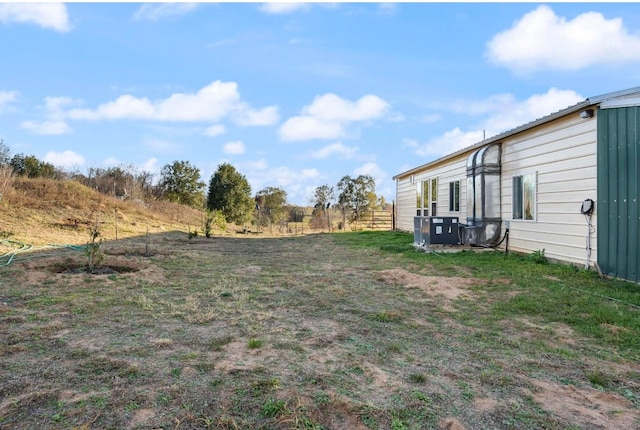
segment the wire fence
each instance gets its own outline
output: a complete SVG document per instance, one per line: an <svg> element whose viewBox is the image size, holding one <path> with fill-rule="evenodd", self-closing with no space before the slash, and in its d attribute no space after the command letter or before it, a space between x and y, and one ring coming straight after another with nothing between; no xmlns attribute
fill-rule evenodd
<svg viewBox="0 0 640 430"><path fill-rule="evenodd" d="M353 220L339 212L323 214L298 214L294 220L284 221L278 224L261 225L258 232L274 234L304 234L324 232L353 231L369 230L372 231L389 231L394 229L394 218L392 210L376 210L364 212L358 220Z"/></svg>

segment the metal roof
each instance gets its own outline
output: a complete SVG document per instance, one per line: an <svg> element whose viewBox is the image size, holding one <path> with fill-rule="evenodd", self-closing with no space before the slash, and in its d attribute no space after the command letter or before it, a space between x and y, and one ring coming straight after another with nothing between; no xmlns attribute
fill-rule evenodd
<svg viewBox="0 0 640 430"><path fill-rule="evenodd" d="M457 151L427 163L394 176L394 180L410 175L463 154L523 132L570 114L583 110L588 107L600 104L613 99L630 98L640 93L640 86L591 97L574 105L540 118L481 141Z"/></svg>

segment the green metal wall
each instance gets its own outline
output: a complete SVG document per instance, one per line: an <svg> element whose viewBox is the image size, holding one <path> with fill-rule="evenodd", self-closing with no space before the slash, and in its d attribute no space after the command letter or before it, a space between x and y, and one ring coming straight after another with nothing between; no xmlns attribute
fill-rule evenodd
<svg viewBox="0 0 640 430"><path fill-rule="evenodd" d="M640 107L624 107L622 108L599 109L597 117L597 188L598 200L596 205L597 221L598 264L605 274L640 283L639 267L640 263L640 240L639 233L640 216L638 195L640 190Z"/></svg>

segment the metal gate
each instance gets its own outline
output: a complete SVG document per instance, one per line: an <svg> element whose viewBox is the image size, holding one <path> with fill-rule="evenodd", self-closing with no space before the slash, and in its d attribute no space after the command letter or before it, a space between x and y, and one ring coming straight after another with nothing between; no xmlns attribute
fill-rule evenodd
<svg viewBox="0 0 640 430"><path fill-rule="evenodd" d="M597 119L597 186L598 202L596 206L597 216L598 263L602 271L609 275L640 283L639 269L640 263L640 241L639 232L640 216L638 196L640 189L640 106L599 109Z"/></svg>

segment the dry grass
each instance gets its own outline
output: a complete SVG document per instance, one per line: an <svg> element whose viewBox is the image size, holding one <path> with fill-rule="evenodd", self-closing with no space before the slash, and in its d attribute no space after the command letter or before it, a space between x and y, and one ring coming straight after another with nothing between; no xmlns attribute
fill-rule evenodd
<svg viewBox="0 0 640 430"><path fill-rule="evenodd" d="M569 429L640 428L640 365L637 359L637 310L620 305L586 308L598 311L595 325L557 322L552 315L530 314L545 297L560 297L578 315L588 301L576 294L558 295L564 284L574 285L582 279L548 265L523 268L518 259L492 270L488 255L470 256L446 262L444 257L401 253L411 245L402 236L317 235L269 238L234 235L189 239L185 233L200 225L201 213L158 201L151 208L102 196L78 184L41 180L19 180L0 204L0 236L31 243L87 243L90 222L103 222L105 264L120 271L103 275L63 271L83 266L85 258L80 252L65 248L19 254L12 264L0 267L0 429L390 429ZM113 240L117 218L119 241ZM545 283L556 286L553 296Z"/></svg>
<svg viewBox="0 0 640 430"><path fill-rule="evenodd" d="M151 234L173 230L186 231L202 228L202 212L191 208L164 201L141 202L122 200L103 195L75 181L63 181L48 179L37 179L17 178L11 189L0 202L0 239L8 238L33 245L56 244L84 244L89 239L89 226L99 223L102 237L109 240L116 239L116 231L119 238L145 235L148 230Z"/></svg>
<svg viewBox="0 0 640 430"><path fill-rule="evenodd" d="M514 280L508 277L496 281L407 272L416 263L372 249L353 249L339 243L335 235L316 235L294 238L186 238L185 234L165 233L152 236L153 257L140 256L140 237L104 244L112 264L128 265L137 271L115 275L61 274L52 268L73 258L65 255L19 259L0 273L0 429L36 428L309 429L478 429L565 429L634 428L640 416L640 364L615 357L616 351L587 338L573 335L567 327L540 320L506 316L493 320L488 304L506 301Z"/></svg>

